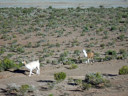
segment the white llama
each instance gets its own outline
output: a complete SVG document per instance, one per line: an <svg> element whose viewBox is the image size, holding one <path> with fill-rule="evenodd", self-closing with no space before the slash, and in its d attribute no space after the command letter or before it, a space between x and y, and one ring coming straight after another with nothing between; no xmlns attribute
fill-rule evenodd
<svg viewBox="0 0 128 96"><path fill-rule="evenodd" d="M29 76L32 76L30 75L35 73L31 72L35 69L37 69L36 74L40 74L40 64L38 59L37 61L33 61L27 64L24 60L22 63L25 64L25 67L30 70Z"/></svg>

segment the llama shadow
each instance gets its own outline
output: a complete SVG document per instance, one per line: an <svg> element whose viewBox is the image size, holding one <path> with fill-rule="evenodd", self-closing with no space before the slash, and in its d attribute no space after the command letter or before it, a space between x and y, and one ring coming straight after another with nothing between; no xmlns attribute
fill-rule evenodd
<svg viewBox="0 0 128 96"><path fill-rule="evenodd" d="M102 74L103 76L113 78L119 75L117 74Z"/></svg>
<svg viewBox="0 0 128 96"><path fill-rule="evenodd" d="M67 91L78 92L82 92L84 91L79 89L75 89L73 90L69 90Z"/></svg>
<svg viewBox="0 0 128 96"><path fill-rule="evenodd" d="M18 73L18 74L22 73L22 74L26 75L25 70L15 69L17 70L9 71L13 73Z"/></svg>
<svg viewBox="0 0 128 96"><path fill-rule="evenodd" d="M36 82L47 83L54 83L56 81L48 80L39 80Z"/></svg>
<svg viewBox="0 0 128 96"><path fill-rule="evenodd" d="M107 76L114 77L119 75L116 74L103 74L103 76Z"/></svg>

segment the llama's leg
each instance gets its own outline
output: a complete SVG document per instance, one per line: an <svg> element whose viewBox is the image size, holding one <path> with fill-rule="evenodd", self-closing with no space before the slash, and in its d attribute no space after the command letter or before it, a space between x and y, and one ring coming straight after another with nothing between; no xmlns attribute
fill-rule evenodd
<svg viewBox="0 0 128 96"><path fill-rule="evenodd" d="M31 76L32 72L32 70L30 70L29 77Z"/></svg>
<svg viewBox="0 0 128 96"><path fill-rule="evenodd" d="M40 68L38 66L37 71L37 72L35 73L40 74Z"/></svg>
<svg viewBox="0 0 128 96"><path fill-rule="evenodd" d="M92 58L90 58L90 63L92 63Z"/></svg>
<svg viewBox="0 0 128 96"><path fill-rule="evenodd" d="M37 68L36 74L39 74L39 70Z"/></svg>
<svg viewBox="0 0 128 96"><path fill-rule="evenodd" d="M89 64L89 60L88 58L88 62Z"/></svg>
<svg viewBox="0 0 128 96"><path fill-rule="evenodd" d="M94 62L94 59L92 57L92 62Z"/></svg>

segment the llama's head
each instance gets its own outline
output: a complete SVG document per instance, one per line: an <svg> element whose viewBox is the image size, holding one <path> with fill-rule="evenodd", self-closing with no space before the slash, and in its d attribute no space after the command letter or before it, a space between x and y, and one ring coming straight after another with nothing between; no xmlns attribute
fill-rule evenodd
<svg viewBox="0 0 128 96"><path fill-rule="evenodd" d="M84 50L83 48L83 52L86 52L85 48Z"/></svg>
<svg viewBox="0 0 128 96"><path fill-rule="evenodd" d="M22 62L25 66L27 64L26 61L22 61Z"/></svg>

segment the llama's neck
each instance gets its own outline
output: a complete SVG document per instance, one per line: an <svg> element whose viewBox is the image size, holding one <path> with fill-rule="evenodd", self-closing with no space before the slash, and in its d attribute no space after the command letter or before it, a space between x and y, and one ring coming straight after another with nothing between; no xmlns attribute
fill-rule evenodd
<svg viewBox="0 0 128 96"><path fill-rule="evenodd" d="M87 54L85 50L83 50L85 57L87 57Z"/></svg>

